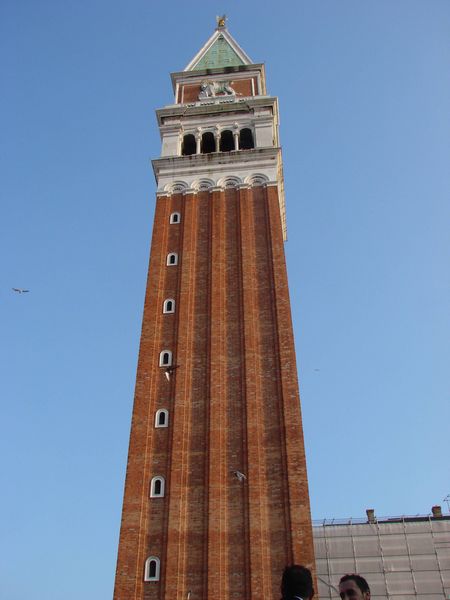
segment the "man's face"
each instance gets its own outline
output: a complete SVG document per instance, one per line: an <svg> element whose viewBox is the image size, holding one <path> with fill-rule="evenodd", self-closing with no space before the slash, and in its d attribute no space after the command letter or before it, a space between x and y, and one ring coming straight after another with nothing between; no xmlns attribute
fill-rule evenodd
<svg viewBox="0 0 450 600"><path fill-rule="evenodd" d="M349 580L350 581L345 581L339 584L339 591L341 600L370 600L370 592L362 592L356 582Z"/></svg>

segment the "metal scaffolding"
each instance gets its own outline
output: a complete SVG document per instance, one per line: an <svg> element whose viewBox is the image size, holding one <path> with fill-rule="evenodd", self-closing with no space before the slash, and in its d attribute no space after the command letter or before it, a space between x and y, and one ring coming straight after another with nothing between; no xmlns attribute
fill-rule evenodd
<svg viewBox="0 0 450 600"><path fill-rule="evenodd" d="M387 517L377 519L373 516L367 520L360 519L315 521L313 529L320 599L339 599L336 589L341 576L348 573L358 573L364 576L369 583L372 600L450 600L450 515L441 516Z"/></svg>

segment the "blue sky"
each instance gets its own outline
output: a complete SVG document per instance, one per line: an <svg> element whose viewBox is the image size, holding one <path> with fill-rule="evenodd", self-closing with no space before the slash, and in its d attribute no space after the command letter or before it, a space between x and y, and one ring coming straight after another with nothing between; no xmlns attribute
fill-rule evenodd
<svg viewBox="0 0 450 600"><path fill-rule="evenodd" d="M287 256L314 518L362 517L369 506L379 515L426 514L449 493L449 316L450 2L434 0L298 0L294 2L238 1L155 2L4 0L0 10L1 112L1 161L0 396L1 402L0 597L10 600L107 600L112 594L136 365L156 186L149 161L160 154L160 145L154 110L172 102L169 73L183 68L213 32L216 14L228 13L230 32L255 62L266 62L269 93L279 96L288 221ZM30 288L30 294L13 294L11 287Z"/></svg>

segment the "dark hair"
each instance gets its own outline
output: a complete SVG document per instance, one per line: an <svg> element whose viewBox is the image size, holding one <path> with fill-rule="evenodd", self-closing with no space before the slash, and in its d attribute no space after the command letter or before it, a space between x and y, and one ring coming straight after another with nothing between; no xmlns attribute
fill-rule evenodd
<svg viewBox="0 0 450 600"><path fill-rule="evenodd" d="M312 577L310 570L304 566L298 565L290 565L285 568L282 576L281 585L281 591L283 600L288 600L296 595L300 596L305 600L307 600L312 597L314 593Z"/></svg>
<svg viewBox="0 0 450 600"><path fill-rule="evenodd" d="M362 593L370 592L370 590L369 586L367 582L361 575L355 574L347 574L340 578L339 584L340 583L342 583L346 581L354 581L358 586Z"/></svg>

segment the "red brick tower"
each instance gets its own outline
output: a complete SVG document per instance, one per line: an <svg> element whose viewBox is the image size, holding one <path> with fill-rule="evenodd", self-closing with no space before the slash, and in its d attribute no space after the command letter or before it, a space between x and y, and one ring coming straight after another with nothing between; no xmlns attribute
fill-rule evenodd
<svg viewBox="0 0 450 600"><path fill-rule="evenodd" d="M272 600L279 597L280 576L285 565L294 561L313 566L314 557L307 478L284 251L285 219L281 152L278 139L278 99L266 94L264 65L253 63L226 30L224 19L219 19L216 31L184 71L172 74L176 103L157 111L162 140L162 157L152 161L157 183L157 199L138 366L114 596L114 600Z"/></svg>

